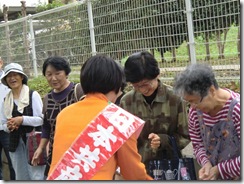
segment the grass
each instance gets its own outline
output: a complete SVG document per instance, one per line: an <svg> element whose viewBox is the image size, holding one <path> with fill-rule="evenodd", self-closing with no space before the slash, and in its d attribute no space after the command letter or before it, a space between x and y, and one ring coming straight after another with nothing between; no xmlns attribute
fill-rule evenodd
<svg viewBox="0 0 244 184"><path fill-rule="evenodd" d="M225 47L224 54L226 57L227 58L238 58L237 42L238 28L239 27L232 26L229 30L227 34L226 42ZM196 56L197 60L203 61L205 60L206 52L205 39L202 38L204 37L198 36L200 37L196 37L195 40ZM211 59L214 60L219 60L218 57L219 54L217 45L216 38L214 38L209 41L210 45L210 49ZM186 59L180 59L186 57L183 57L188 55L187 44L185 41L177 50L176 48L176 55L180 57L179 58L178 60L183 61ZM172 53L167 51L164 55L165 55L166 60L170 61L172 58ZM224 35L222 33L221 37L221 40L223 40ZM160 58L160 56L157 57Z"/></svg>
<svg viewBox="0 0 244 184"><path fill-rule="evenodd" d="M28 81L28 85L30 88L30 89L38 91L38 93L42 96L40 97L45 97L43 96L51 90L51 89L48 84L45 78L46 77L40 76L39 76L35 78L30 78Z"/></svg>

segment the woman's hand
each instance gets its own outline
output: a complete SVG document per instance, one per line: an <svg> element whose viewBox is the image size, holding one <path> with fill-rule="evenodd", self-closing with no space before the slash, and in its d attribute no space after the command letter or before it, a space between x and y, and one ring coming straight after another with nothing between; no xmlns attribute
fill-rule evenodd
<svg viewBox="0 0 244 184"><path fill-rule="evenodd" d="M153 133L150 133L148 137L149 140L151 140L150 145L153 150L157 150L160 146L161 140L160 142L160 138L157 134Z"/></svg>
<svg viewBox="0 0 244 184"><path fill-rule="evenodd" d="M7 127L9 130L11 132L18 129L20 125L21 125L23 121L23 117L22 116L18 116L18 117L11 118L7 120Z"/></svg>
<svg viewBox="0 0 244 184"><path fill-rule="evenodd" d="M38 165L40 161L40 157L44 150L45 151L47 150L43 149L39 146L35 152L32 159L31 163L33 166L37 166Z"/></svg>
<svg viewBox="0 0 244 184"><path fill-rule="evenodd" d="M217 180L219 177L219 171L217 165L213 167L212 167L210 171L210 175L209 180Z"/></svg>
<svg viewBox="0 0 244 184"><path fill-rule="evenodd" d="M218 167L216 166L212 167L211 163L209 162L207 162L199 171L199 179L202 180L217 180L218 176L219 178L219 174Z"/></svg>

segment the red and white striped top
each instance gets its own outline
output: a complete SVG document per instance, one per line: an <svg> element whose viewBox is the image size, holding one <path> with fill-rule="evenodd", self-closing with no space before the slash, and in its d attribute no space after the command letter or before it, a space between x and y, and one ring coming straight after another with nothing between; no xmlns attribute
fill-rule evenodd
<svg viewBox="0 0 244 184"><path fill-rule="evenodd" d="M206 152L202 142L198 117L196 109L190 108L188 117L189 125L188 123L189 133L193 146L195 155L198 162L199 164L203 166L208 160ZM233 159L227 160L218 164L218 168L222 179L226 179L235 178L235 176L240 176L240 156ZM225 120L227 117L230 104L233 98L240 97L240 94L234 92L228 89L225 89L231 93L231 96L222 109L213 117L212 117L205 113L203 113L203 120L205 125L209 126L213 126L221 120ZM232 115L233 122L239 138L240 140L240 102L235 105L233 110Z"/></svg>

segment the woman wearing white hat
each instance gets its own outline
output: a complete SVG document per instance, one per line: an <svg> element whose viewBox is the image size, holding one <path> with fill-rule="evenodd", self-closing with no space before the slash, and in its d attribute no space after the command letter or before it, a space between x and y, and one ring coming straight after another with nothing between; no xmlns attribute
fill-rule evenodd
<svg viewBox="0 0 244 184"><path fill-rule="evenodd" d="M41 98L38 92L30 90L27 84L28 77L23 71L22 66L17 63L11 63L6 65L4 69L5 73L1 80L2 83L9 87L12 90L7 94L3 103L3 107L1 113L1 123L3 123L3 127L4 131L8 132L10 137L9 150L10 156L12 163L16 176L16 180L39 180L43 179L43 169L46 169L42 166L36 166L34 167L28 164L27 156L26 139L26 134L31 132L35 126L36 127L41 126L43 122L42 108L43 106Z"/></svg>

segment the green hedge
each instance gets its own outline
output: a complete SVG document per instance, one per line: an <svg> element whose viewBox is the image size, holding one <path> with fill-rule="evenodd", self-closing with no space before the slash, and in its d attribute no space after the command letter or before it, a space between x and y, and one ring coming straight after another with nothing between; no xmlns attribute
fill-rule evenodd
<svg viewBox="0 0 244 184"><path fill-rule="evenodd" d="M46 77L40 76L36 78L29 79L28 84L30 88L30 89L38 91L41 96L42 97L51 90L51 89L48 84L45 78ZM238 81L231 81L223 83L219 83L219 86L224 88L228 88L239 93L240 93L240 82ZM77 75L73 75L69 77L70 81L77 83L79 82L79 76ZM125 91L129 91L132 87L129 85L128 84L125 90Z"/></svg>

